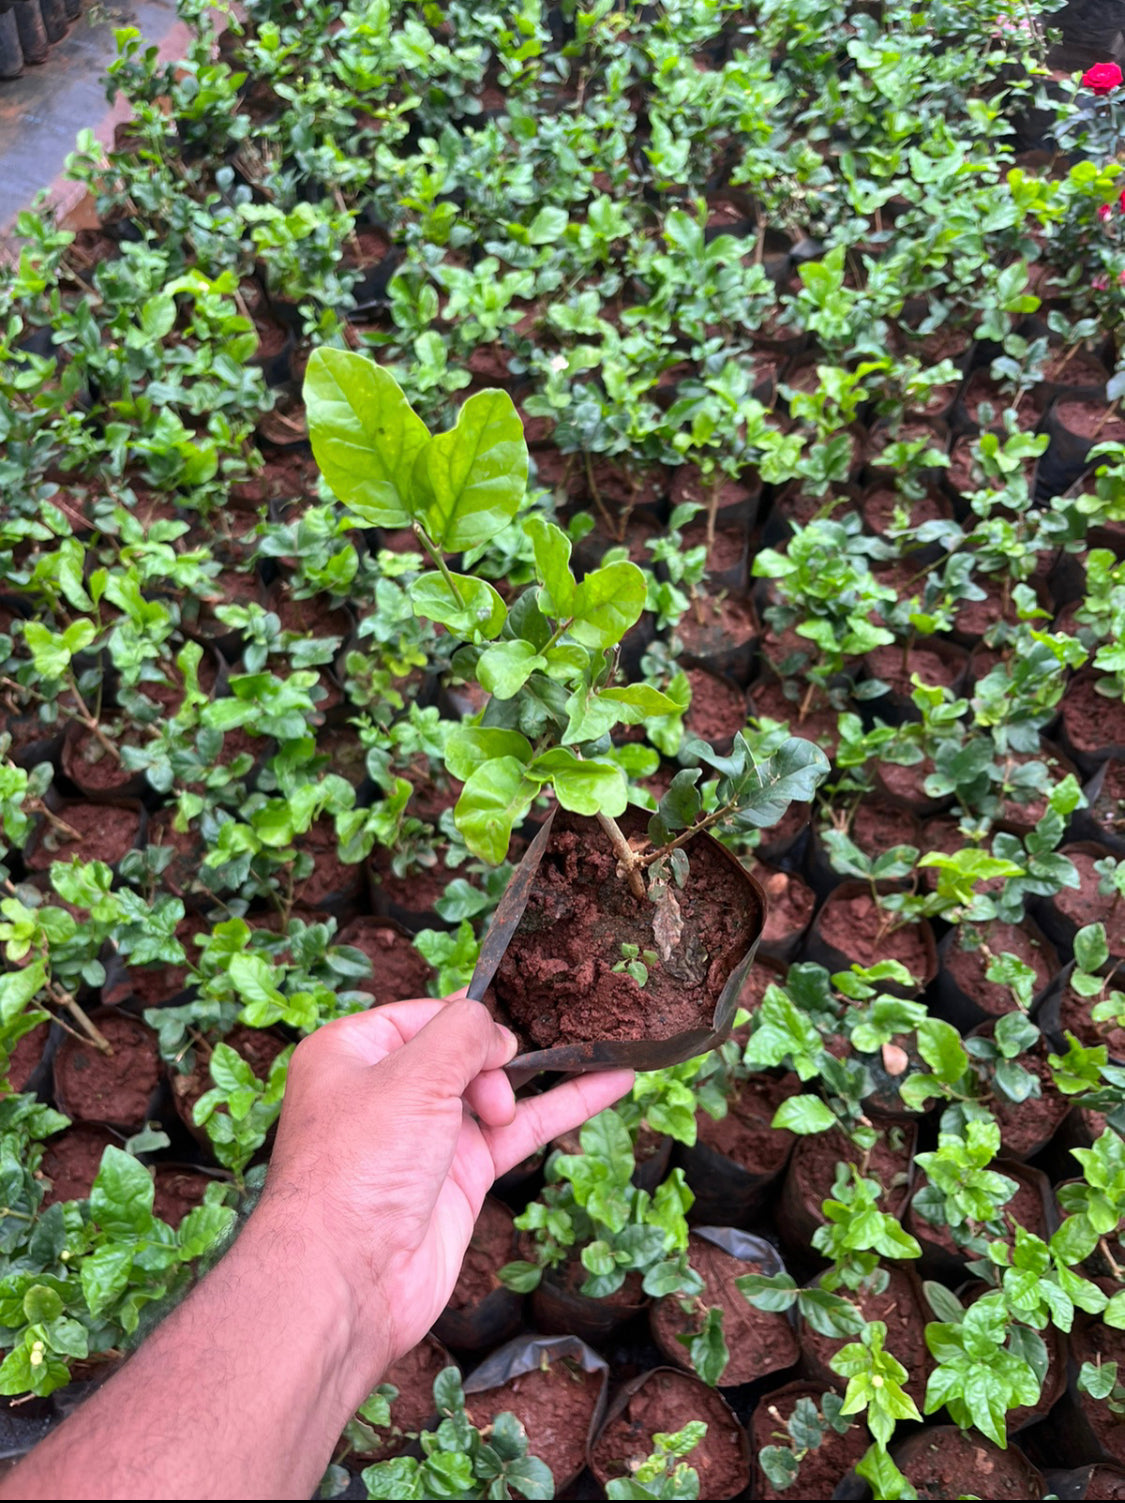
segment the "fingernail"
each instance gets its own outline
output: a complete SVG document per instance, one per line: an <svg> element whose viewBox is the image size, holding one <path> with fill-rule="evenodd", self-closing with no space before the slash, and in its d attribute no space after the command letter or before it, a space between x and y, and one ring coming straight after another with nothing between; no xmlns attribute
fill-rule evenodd
<svg viewBox="0 0 1125 1503"><path fill-rule="evenodd" d="M513 1056L518 1052L519 1046L519 1041L513 1032L504 1025L497 1025L506 1042L508 1048L509 1058Z"/></svg>

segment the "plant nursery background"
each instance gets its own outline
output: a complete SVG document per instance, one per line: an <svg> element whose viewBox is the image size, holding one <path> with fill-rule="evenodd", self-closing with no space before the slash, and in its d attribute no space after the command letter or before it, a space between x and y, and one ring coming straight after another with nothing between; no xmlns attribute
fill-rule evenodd
<svg viewBox="0 0 1125 1503"><path fill-rule="evenodd" d="M0 950L0 1456L17 1457L110 1371L224 1246L260 1187L296 1041L338 1015L467 983L497 902L553 799L492 766L487 840L470 729L587 745L636 817L706 818L735 784L773 787L776 807L722 837L768 896L768 917L731 1040L697 1060L640 1075L631 1098L496 1185L448 1310L342 1435L323 1497L1124 1497L1125 1484L1125 894L1125 92L1120 7L1013 0L560 0L246 0L238 9L180 0L192 42L171 62L126 26L106 86L133 109L108 152L86 131L68 163L97 227L73 231L28 210L0 282ZM548 617L547 539L580 580L629 559L642 573L624 638L488 631L427 615L419 532L366 509L314 460L316 350L369 357L434 433L484 390L511 397L531 458L514 517L438 562L522 623ZM656 955L624 942L612 974L642 999ZM620 714L567 674L617 666ZM781 775L795 736L823 778Z"/></svg>

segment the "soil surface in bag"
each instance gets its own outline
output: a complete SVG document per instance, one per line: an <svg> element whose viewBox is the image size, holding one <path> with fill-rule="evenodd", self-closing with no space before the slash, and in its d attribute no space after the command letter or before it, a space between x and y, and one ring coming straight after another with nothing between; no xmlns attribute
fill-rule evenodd
<svg viewBox="0 0 1125 1503"><path fill-rule="evenodd" d="M621 1413L604 1428L592 1452L596 1474L607 1479L630 1476L652 1452L655 1433L675 1433L695 1419L707 1423L707 1434L686 1460L699 1476L699 1498L730 1499L747 1487L749 1472L738 1427L720 1397L690 1376L664 1370L655 1373L630 1397Z"/></svg>
<svg viewBox="0 0 1125 1503"><path fill-rule="evenodd" d="M42 1205L43 1210L56 1203L88 1197L99 1169L105 1148L112 1144L120 1147L120 1138L109 1129L95 1125L78 1124L65 1130L47 1141L41 1165L41 1174L49 1184Z"/></svg>
<svg viewBox="0 0 1125 1503"><path fill-rule="evenodd" d="M446 1353L434 1342L423 1340L389 1368L381 1381L398 1389L398 1396L390 1402L392 1431L377 1430L381 1444L370 1450L357 1451L357 1455L365 1461L385 1460L400 1454L414 1436L423 1430L434 1416L433 1382L449 1363Z"/></svg>
<svg viewBox="0 0 1125 1503"><path fill-rule="evenodd" d="M69 1037L63 1041L55 1058L55 1081L59 1100L65 1100L67 1113L77 1120L100 1121L138 1126L144 1122L153 1093L160 1078L161 1064L154 1033L137 1019L123 1014L97 1017L97 1025L114 1052L104 1054L91 1042Z"/></svg>
<svg viewBox="0 0 1125 1503"><path fill-rule="evenodd" d="M842 1436L827 1426L820 1446L804 1455L795 1482L782 1492L775 1489L763 1473L760 1479L760 1497L767 1500L788 1499L830 1499L841 1478L857 1464L870 1444L870 1436L861 1419L854 1421ZM767 1445L789 1446L790 1440L787 1425L800 1399L805 1395L797 1390L775 1396L767 1395L756 1407L750 1420L751 1450L755 1457ZM818 1405L822 1392L830 1390L814 1383L809 1386L807 1396Z"/></svg>
<svg viewBox="0 0 1125 1503"><path fill-rule="evenodd" d="M1003 1451L982 1438L959 1432L953 1427L942 1427L936 1441L908 1459L898 1458L898 1463L921 1499L954 1499L973 1497L994 1500L1042 1497L1041 1491L1029 1492L1028 1487L1032 1469L1022 1453L1012 1448Z"/></svg>
<svg viewBox="0 0 1125 1503"><path fill-rule="evenodd" d="M962 991L974 999L983 1011L998 1016L1016 1010L1018 1005L1009 987L999 982L988 981L986 973L993 957L1003 954L1013 955L1035 971L1034 994L1038 994L1051 979L1051 967L1042 949L1027 932L1018 926L995 921L982 931L984 943L973 950L954 943L944 953L943 967Z"/></svg>
<svg viewBox="0 0 1125 1503"><path fill-rule="evenodd" d="M885 1347L907 1368L908 1377L904 1389L921 1409L929 1375L934 1364L926 1346L924 1328L929 1316L919 1306L912 1281L901 1269L892 1265L886 1269L888 1280L886 1289L876 1294L864 1286L851 1295L866 1320L883 1322L886 1326ZM827 1368L840 1349L856 1338L836 1338L819 1333L806 1323L800 1337L801 1348ZM798 1484L804 1488L804 1473L802 1468Z"/></svg>
<svg viewBox="0 0 1125 1503"><path fill-rule="evenodd" d="M532 888L527 907L494 979L495 992L525 1046L538 1049L593 1040L664 1040L687 1030L711 1028L715 1006L726 979L754 942L757 908L754 893L720 851L700 841L690 850L690 874L684 889L676 893L684 927L668 959L651 964L645 987L612 967L622 960L622 944L633 944L641 951L659 949L653 932L654 904L636 899L625 881L617 876L617 860L604 833L592 822L584 833L555 825Z"/></svg>
<svg viewBox="0 0 1125 1503"><path fill-rule="evenodd" d="M478 1304L501 1285L496 1272L515 1256L516 1235L511 1210L491 1198L486 1198L474 1227L457 1282L448 1302L451 1308L462 1309Z"/></svg>
<svg viewBox="0 0 1125 1503"><path fill-rule="evenodd" d="M178 1228L186 1215L202 1203L211 1180L209 1176L189 1168L179 1169L173 1166L157 1165L155 1175L154 1214L174 1228Z"/></svg>
<svg viewBox="0 0 1125 1503"><path fill-rule="evenodd" d="M688 1349L678 1342L678 1335L697 1335L702 1328L707 1308L718 1306L723 1310L723 1331L729 1354L729 1363L718 1381L723 1387L732 1387L789 1367L796 1361L798 1351L795 1330L785 1314L760 1311L748 1302L734 1282L745 1275L768 1272L760 1263L739 1259L701 1238L693 1236L690 1241L689 1263L704 1281L704 1291L686 1314L675 1294L659 1300L652 1312L653 1331L664 1354L679 1365L692 1365Z"/></svg>
<svg viewBox="0 0 1125 1503"><path fill-rule="evenodd" d="M830 900L821 911L819 934L822 940L860 965L869 966L889 957L900 961L918 981L923 981L929 968L929 958L923 932L909 923L894 929L895 916L881 907L868 892L859 892L853 896Z"/></svg>
<svg viewBox="0 0 1125 1503"><path fill-rule="evenodd" d="M1096 1466L1091 1473L1084 1495L1086 1500L1108 1500L1125 1499L1125 1478L1105 1466Z"/></svg>
<svg viewBox="0 0 1125 1503"><path fill-rule="evenodd" d="M354 983L362 990L371 990L379 1003L428 996L427 988L433 975L431 966L414 947L410 938L383 921L369 916L355 919L336 936L335 944L358 948L371 962L373 975L369 981Z"/></svg>
<svg viewBox="0 0 1125 1503"><path fill-rule="evenodd" d="M765 1175L781 1169L787 1160L796 1136L785 1129L775 1129L770 1125L777 1110L785 1099L800 1091L800 1082L790 1073L781 1078L757 1077L736 1083L727 1101L727 1115L717 1121L702 1109L696 1113L698 1143L729 1158L748 1171Z"/></svg>
<svg viewBox="0 0 1125 1503"><path fill-rule="evenodd" d="M1092 1319L1076 1326L1071 1336L1070 1353L1073 1364L1078 1368L1084 1361L1125 1364L1125 1332L1105 1325L1101 1320ZM1106 1401L1097 1401L1083 1395L1080 1400L1084 1414L1097 1441L1114 1460L1125 1465L1125 1417L1114 1414Z"/></svg>
<svg viewBox="0 0 1125 1503"><path fill-rule="evenodd" d="M558 1358L546 1366L513 1378L498 1388L466 1397L467 1409L480 1430L497 1415L505 1411L513 1413L527 1432L529 1454L538 1457L550 1468L557 1484L576 1476L584 1467L587 1437L601 1387L601 1373L587 1373L574 1362Z"/></svg>
<svg viewBox="0 0 1125 1503"><path fill-rule="evenodd" d="M77 841L55 827L49 827L46 838L36 844L33 850L25 854L26 865L33 871L46 871L54 861L68 862L75 854L86 860L98 859L113 867L132 849L141 826L140 810L95 803L74 803L64 806L59 817L79 835Z"/></svg>

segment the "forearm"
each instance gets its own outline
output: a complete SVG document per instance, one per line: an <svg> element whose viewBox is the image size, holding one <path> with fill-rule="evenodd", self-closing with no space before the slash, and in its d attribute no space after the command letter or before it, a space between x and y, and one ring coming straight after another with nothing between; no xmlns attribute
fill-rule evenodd
<svg viewBox="0 0 1125 1503"><path fill-rule="evenodd" d="M311 1497L346 1420L378 1382L387 1356L372 1337L358 1340L351 1297L332 1264L265 1205L254 1215L230 1252L120 1371L5 1479L0 1498L232 1498Z"/></svg>

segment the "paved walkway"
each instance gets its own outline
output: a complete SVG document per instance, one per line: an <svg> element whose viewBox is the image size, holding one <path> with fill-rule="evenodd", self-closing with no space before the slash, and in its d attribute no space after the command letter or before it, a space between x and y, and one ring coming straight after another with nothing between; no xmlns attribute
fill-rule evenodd
<svg viewBox="0 0 1125 1503"><path fill-rule="evenodd" d="M115 109L107 103L103 81L105 69L115 55L114 29L135 25L147 40L158 44L165 56L169 47L182 48L186 37L176 20L175 0L83 0L84 8L63 39L52 45L45 64L26 67L21 78L0 82L0 242L12 228L19 212L32 204L38 191L48 186L62 216L75 209L82 197L81 189L57 182L80 129L93 128L104 144L110 142L115 124L127 114L120 101Z"/></svg>

